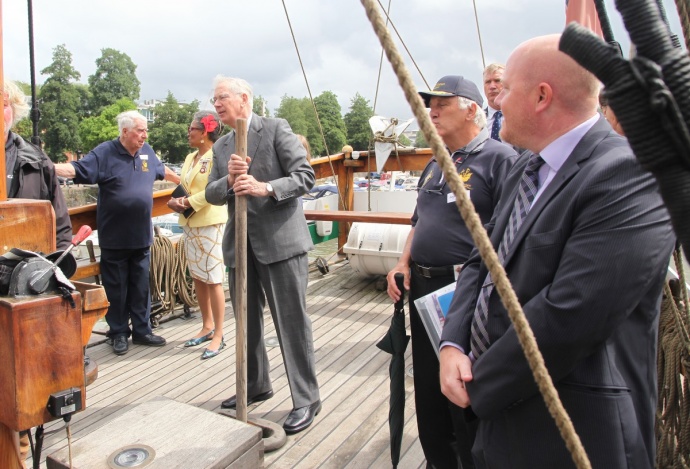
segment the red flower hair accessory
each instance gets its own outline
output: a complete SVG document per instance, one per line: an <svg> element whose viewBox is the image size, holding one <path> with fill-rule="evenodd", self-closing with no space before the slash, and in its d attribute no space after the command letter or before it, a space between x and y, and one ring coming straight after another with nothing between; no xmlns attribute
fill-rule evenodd
<svg viewBox="0 0 690 469"><path fill-rule="evenodd" d="M200 121L204 126L205 131L206 133L210 133L214 131L218 126L218 122L214 119L213 115L209 114L200 120Z"/></svg>

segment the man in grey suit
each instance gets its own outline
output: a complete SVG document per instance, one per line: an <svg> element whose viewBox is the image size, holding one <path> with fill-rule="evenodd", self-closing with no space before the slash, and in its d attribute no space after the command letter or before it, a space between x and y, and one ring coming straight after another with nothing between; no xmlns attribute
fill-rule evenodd
<svg viewBox="0 0 690 469"><path fill-rule="evenodd" d="M306 294L308 271L307 252L313 248L299 197L314 186L315 174L306 159L306 150L285 120L264 118L252 113L252 89L246 81L236 78L217 76L212 104L223 122L235 130L237 118L248 119L247 159L235 154L235 131L221 138L213 146L214 162L206 190L207 201L217 205L228 204L229 218L223 241L224 258L229 270L229 285L231 298L235 306L235 234L234 211L236 196L247 196L247 305L248 405L274 396L269 375L270 368L263 337L263 311L267 299L278 337L293 401L293 408L283 426L287 434L297 433L310 426L321 407L315 368L311 322L306 312ZM237 400L235 395L222 403L222 408L234 408Z"/></svg>
<svg viewBox="0 0 690 469"><path fill-rule="evenodd" d="M507 62L503 92L497 97L505 118L501 134L503 140L530 150L513 168L504 185L503 196L487 228L535 336L560 398L595 468L653 468L655 457L654 419L656 396L656 344L661 290L674 239L669 219L652 176L641 169L628 145L597 112L598 81L558 49L559 35L536 38L519 45ZM464 265L443 331L441 347L441 386L446 397L480 419L473 451L475 462L479 468L556 468L575 467L539 392L508 316L484 264L476 254Z"/></svg>

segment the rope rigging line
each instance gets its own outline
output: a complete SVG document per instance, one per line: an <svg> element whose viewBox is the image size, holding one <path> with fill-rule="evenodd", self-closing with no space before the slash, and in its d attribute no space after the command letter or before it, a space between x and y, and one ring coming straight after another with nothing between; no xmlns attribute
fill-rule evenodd
<svg viewBox="0 0 690 469"><path fill-rule="evenodd" d="M414 59L411 53L407 47L405 43L392 20L384 10L387 20L395 32L395 33L416 69L428 89L431 89L421 70ZM377 0L378 3L383 11L383 6L379 0Z"/></svg>
<svg viewBox="0 0 690 469"><path fill-rule="evenodd" d="M321 122L308 81L305 69L301 57L294 32L285 2L285 0L281 0L283 5L287 21L298 58L310 99L317 121L328 159L332 174L334 177L334 181L338 191L338 196L341 204L345 210L350 210L342 195L342 192L339 186L334 167L331 158L331 154L327 145L325 136Z"/></svg>
<svg viewBox="0 0 690 469"><path fill-rule="evenodd" d="M384 50L382 47L380 57L378 74L376 83L376 87L374 100L373 107L373 114L376 115L376 109L378 97L383 61L384 54ZM386 26L388 25L390 16L390 11L392 0L389 0L388 7L386 13Z"/></svg>
<svg viewBox="0 0 690 469"><path fill-rule="evenodd" d="M486 66L485 57L484 52L480 29L476 4L476 0L473 0L473 6L476 25L479 43L482 60L483 67L485 70Z"/></svg>
<svg viewBox="0 0 690 469"><path fill-rule="evenodd" d="M456 197L456 204L477 248L489 270L515 329L520 343L546 405L556 423L576 466L581 469L592 468L581 441L575 431L573 424L560 401L543 359L537 347L535 339L505 272L482 224L465 190L464 186L442 141L432 124L423 102L416 89L409 73L373 0L361 0L371 24L386 52L387 56L424 135L429 143L445 177Z"/></svg>

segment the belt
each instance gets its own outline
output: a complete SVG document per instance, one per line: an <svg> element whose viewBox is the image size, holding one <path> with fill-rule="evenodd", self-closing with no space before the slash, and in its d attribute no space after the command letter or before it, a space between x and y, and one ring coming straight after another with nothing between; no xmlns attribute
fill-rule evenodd
<svg viewBox="0 0 690 469"><path fill-rule="evenodd" d="M432 267L424 266L412 261L412 269L422 276L422 277L429 278L445 276L454 276L454 266L451 265L447 266Z"/></svg>

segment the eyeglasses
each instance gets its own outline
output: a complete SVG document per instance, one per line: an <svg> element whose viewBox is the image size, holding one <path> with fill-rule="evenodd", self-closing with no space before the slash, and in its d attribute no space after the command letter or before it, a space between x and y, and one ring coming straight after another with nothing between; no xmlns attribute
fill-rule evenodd
<svg viewBox="0 0 690 469"><path fill-rule="evenodd" d="M191 126L188 128L188 132L192 132L190 131L197 130L202 131L205 129L198 127Z"/></svg>
<svg viewBox="0 0 690 469"><path fill-rule="evenodd" d="M424 192L428 194L439 195L444 195L443 190L441 189L427 189L417 188L416 190L419 192ZM442 188L445 187L445 182L443 186L442 187Z"/></svg>
<svg viewBox="0 0 690 469"><path fill-rule="evenodd" d="M215 104L218 101L222 101L227 99L231 97L233 95L229 94L223 94L217 97L213 97L209 100L211 104Z"/></svg>

